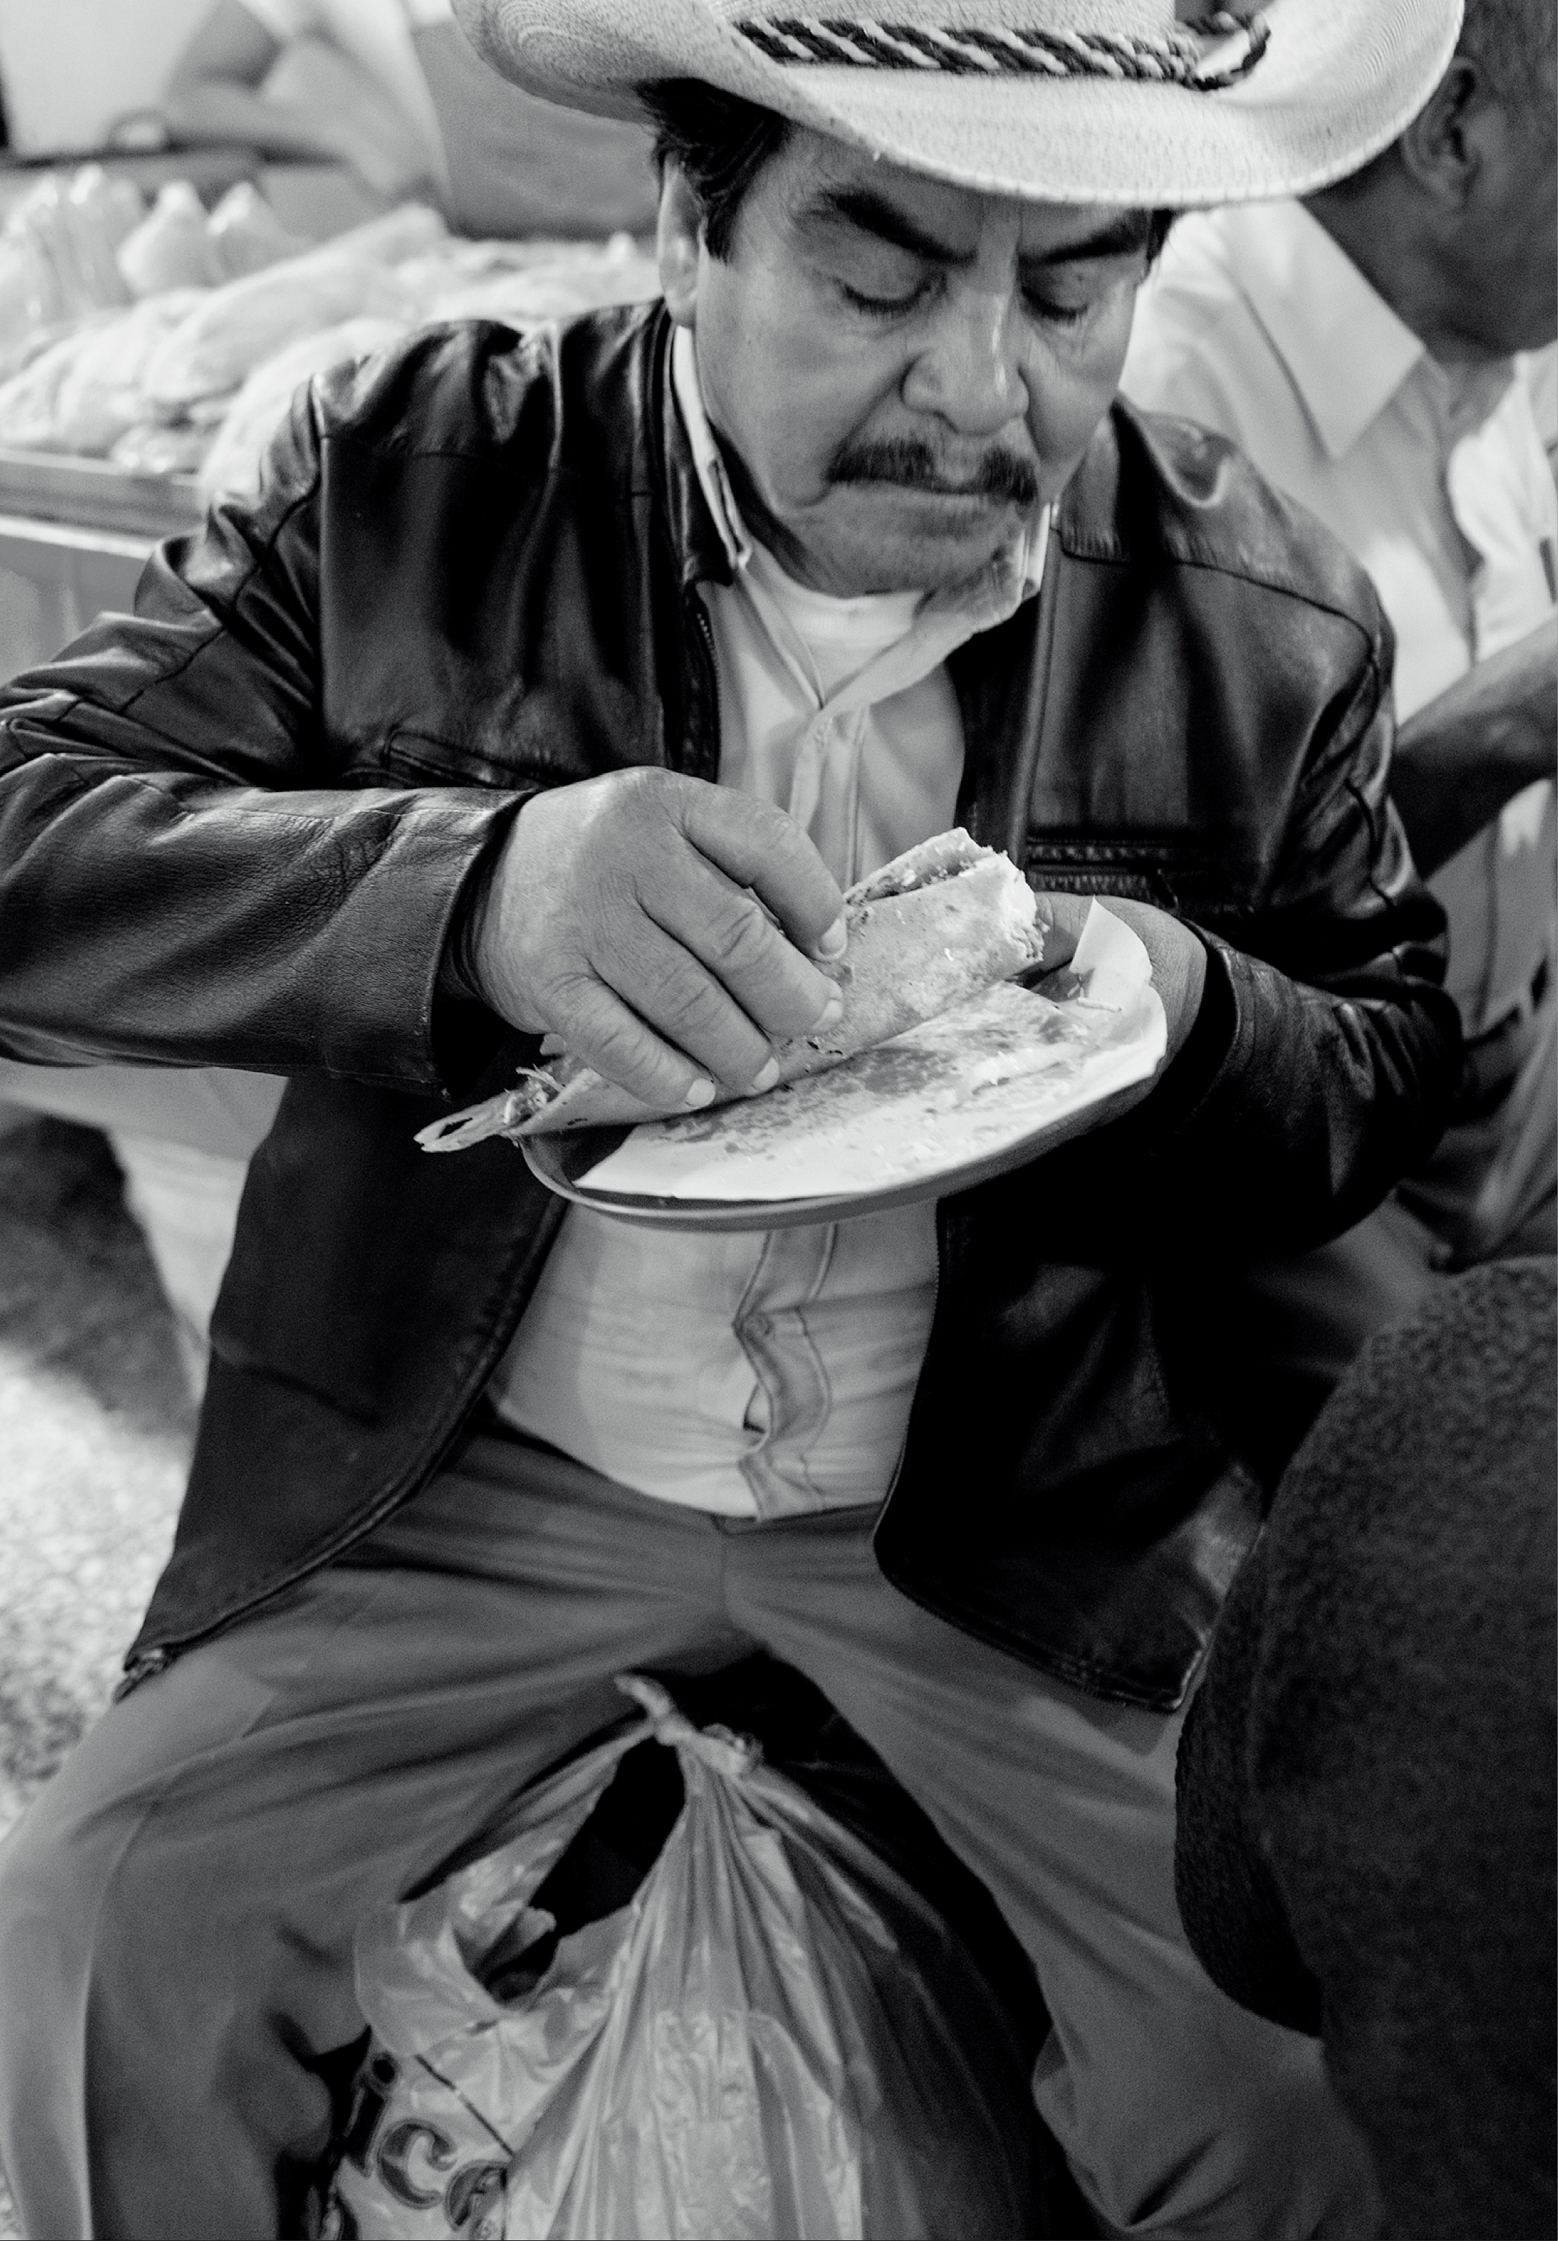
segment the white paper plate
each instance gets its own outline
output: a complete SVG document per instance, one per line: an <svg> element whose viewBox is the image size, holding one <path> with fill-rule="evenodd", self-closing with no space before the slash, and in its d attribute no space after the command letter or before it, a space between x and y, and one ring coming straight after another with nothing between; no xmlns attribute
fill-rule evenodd
<svg viewBox="0 0 1558 2241"><path fill-rule="evenodd" d="M534 1174L555 1193L617 1218L685 1230L753 1230L845 1219L956 1192L1022 1165L1106 1120L1135 1099L1163 1062L1167 1026L1140 943L1101 909L1075 962L1098 968L1057 977L1036 990L1006 984L823 1075L714 1111L663 1122L526 1139L521 1147Z"/></svg>

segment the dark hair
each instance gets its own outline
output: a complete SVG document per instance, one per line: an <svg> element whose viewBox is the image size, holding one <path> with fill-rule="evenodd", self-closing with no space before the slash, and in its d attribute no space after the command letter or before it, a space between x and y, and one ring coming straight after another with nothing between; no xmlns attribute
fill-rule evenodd
<svg viewBox="0 0 1558 2241"><path fill-rule="evenodd" d="M689 182L703 214L704 239L710 254L723 260L730 255L739 208L762 169L783 147L791 131L787 118L694 79L669 79L640 86L639 97L653 127L655 161L662 173L668 160L674 160Z"/></svg>
<svg viewBox="0 0 1558 2241"><path fill-rule="evenodd" d="M663 174L666 161L674 159L690 183L703 215L705 241L711 257L728 258L741 205L763 167L781 151L791 131L789 119L694 79L657 80L639 87L639 97L653 128L655 162ZM1151 213L1147 261L1157 259L1176 213L1159 209Z"/></svg>

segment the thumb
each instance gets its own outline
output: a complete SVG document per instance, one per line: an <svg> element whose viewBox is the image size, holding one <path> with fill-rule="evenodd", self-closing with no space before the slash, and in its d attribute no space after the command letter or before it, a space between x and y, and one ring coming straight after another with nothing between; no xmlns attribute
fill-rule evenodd
<svg viewBox="0 0 1558 2241"><path fill-rule="evenodd" d="M1046 971L1066 965L1075 952L1094 898L1061 892L1040 892L1036 897L1036 916L1043 935L1042 969Z"/></svg>

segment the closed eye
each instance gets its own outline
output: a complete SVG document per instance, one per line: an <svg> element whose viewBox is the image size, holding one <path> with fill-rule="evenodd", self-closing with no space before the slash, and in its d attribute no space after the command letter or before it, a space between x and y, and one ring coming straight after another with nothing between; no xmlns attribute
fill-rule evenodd
<svg viewBox="0 0 1558 2241"><path fill-rule="evenodd" d="M894 296L876 296L857 289L842 281L838 284L845 301L854 309L868 317L883 319L903 315L919 307L925 299L931 284L929 280L923 280L905 293Z"/></svg>
<svg viewBox="0 0 1558 2241"><path fill-rule="evenodd" d="M1069 327L1078 326L1088 319L1095 307L1091 302L1078 305L1063 305L1044 298L1025 293L1024 302L1030 315L1048 324Z"/></svg>

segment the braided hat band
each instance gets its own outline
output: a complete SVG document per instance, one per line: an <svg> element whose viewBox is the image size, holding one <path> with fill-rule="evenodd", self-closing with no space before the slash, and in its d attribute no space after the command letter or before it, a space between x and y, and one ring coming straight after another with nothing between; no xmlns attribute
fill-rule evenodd
<svg viewBox="0 0 1558 2241"><path fill-rule="evenodd" d="M708 85L903 168L984 194L1039 202L1179 209L1308 194L1364 165L1404 129L1444 73L1459 30L1463 0L453 0L472 43L514 82L545 99L623 118L642 116L641 88L680 77Z"/></svg>
<svg viewBox="0 0 1558 2241"><path fill-rule="evenodd" d="M1158 36L1041 29L930 28L865 18L798 16L740 19L732 26L770 60L786 65L819 64L867 69L910 69L962 76L1090 77L1166 84L1212 93L1239 82L1257 66L1268 46L1269 32L1262 16L1243 19L1221 11ZM1234 40L1242 42L1230 61L1222 61L1221 50ZM1208 40L1217 42L1217 61L1209 69Z"/></svg>

